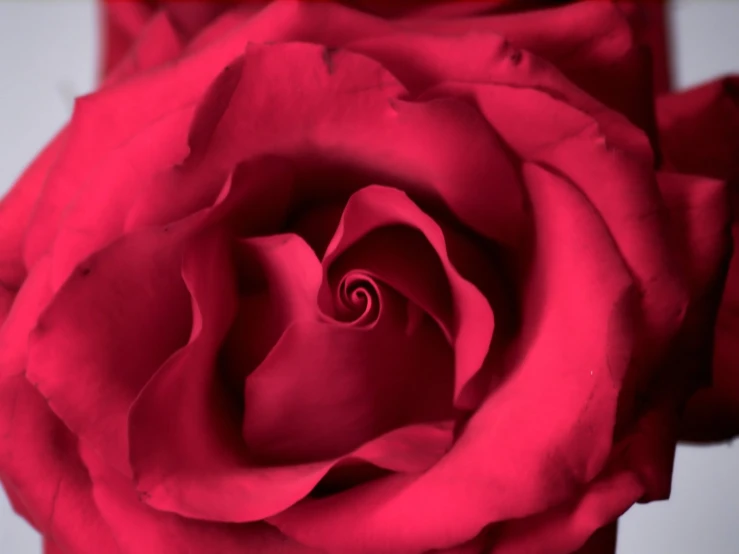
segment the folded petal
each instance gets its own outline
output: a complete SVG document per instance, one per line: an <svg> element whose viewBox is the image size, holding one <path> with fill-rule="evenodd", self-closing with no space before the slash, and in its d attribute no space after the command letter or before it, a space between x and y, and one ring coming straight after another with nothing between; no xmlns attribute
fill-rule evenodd
<svg viewBox="0 0 739 554"><path fill-rule="evenodd" d="M448 419L451 415L450 356L437 329L430 325L419 325L415 331L405 335L406 321L385 313L372 329L361 329L328 323L299 323L289 327L268 357L246 380L245 392L244 437L253 454L277 463L306 462L332 458L349 453L363 444L395 428L411 424Z"/></svg>
<svg viewBox="0 0 739 554"><path fill-rule="evenodd" d="M66 282L40 317L30 340L27 375L47 400L52 408L77 435L93 444L107 461L124 473L128 471L128 456L126 422L128 410L143 386L166 358L187 340L190 324L188 295L179 273L183 229L169 230L153 229L128 236L86 260Z"/></svg>
<svg viewBox="0 0 739 554"><path fill-rule="evenodd" d="M278 552L288 554L310 554L316 551L288 539L275 529L264 523L234 524L187 519L175 514L160 511L152 508L140 500L131 482L109 466L91 449L83 445L81 451L92 480L92 494L94 501L116 540L120 554L159 554L165 552L216 552L224 554L240 554L246 550L258 552Z"/></svg>
<svg viewBox="0 0 739 554"><path fill-rule="evenodd" d="M115 541L93 502L90 479L77 454L77 439L69 430L50 410L41 396L21 374L0 376L0 478L8 491L23 491L17 497L24 515L35 528L53 541L60 551L87 554L117 552Z"/></svg>
<svg viewBox="0 0 739 554"><path fill-rule="evenodd" d="M47 257L41 260L34 267L24 282L17 294L13 295L12 304L8 306L9 310L2 315L4 320L0 326L0 376L11 376L20 374L26 370L27 364L29 336L37 324L38 319L53 297L53 292L51 286L51 260Z"/></svg>
<svg viewBox="0 0 739 554"><path fill-rule="evenodd" d="M101 161L88 174L85 181L68 201L63 221L51 243L52 269L52 287L57 291L78 265L88 257L124 235L125 218L142 186L147 186L151 175L155 176L179 162L187 153L186 135L194 110L189 106L166 114L121 145L101 155ZM154 148L157 155L151 155Z"/></svg>
<svg viewBox="0 0 739 554"><path fill-rule="evenodd" d="M221 368L232 379L231 383L240 394L242 390L245 377L261 363L280 338L290 324L301 321L314 321L318 320L317 297L321 279L320 264L314 252L299 236L291 234L241 239L234 248L234 252L239 291L238 310L235 321L222 348Z"/></svg>
<svg viewBox="0 0 739 554"><path fill-rule="evenodd" d="M652 102L652 75L648 51L640 48L628 19L621 8L614 2L574 2L567 5L544 10L504 15L475 16L464 18L411 18L401 25L412 31L450 35L457 38L469 32L490 32L500 35L517 47L531 52L551 62L580 87L611 108L625 115L639 127L651 133L655 129Z"/></svg>
<svg viewBox="0 0 739 554"><path fill-rule="evenodd" d="M602 535L591 536L597 533L601 527L614 521L639 500L642 490L639 480L632 474L626 471L621 471L603 476L589 485L578 500L539 515L503 524L495 533L495 549L503 554L524 554L546 550L554 554L609 554L615 551L615 530L607 527Z"/></svg>

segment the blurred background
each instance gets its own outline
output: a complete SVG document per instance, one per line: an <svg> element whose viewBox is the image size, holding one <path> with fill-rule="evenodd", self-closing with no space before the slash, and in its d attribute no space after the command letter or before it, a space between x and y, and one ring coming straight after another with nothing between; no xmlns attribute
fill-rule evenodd
<svg viewBox="0 0 739 554"><path fill-rule="evenodd" d="M98 45L96 6L94 0L0 0L0 195L9 187L26 165L69 117L75 97L90 91L95 83ZM676 461L671 501L633 507L620 522L618 554L736 554L739 550L739 447L735 443L709 447L680 446ZM669 12L674 82L679 89L728 73L739 71L739 0L672 0ZM0 487L0 553L5 554L41 554L41 540L35 531L13 512Z"/></svg>

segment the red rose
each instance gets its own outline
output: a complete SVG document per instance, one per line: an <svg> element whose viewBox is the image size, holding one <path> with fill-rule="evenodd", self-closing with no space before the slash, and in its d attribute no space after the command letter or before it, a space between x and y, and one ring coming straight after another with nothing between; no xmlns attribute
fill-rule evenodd
<svg viewBox="0 0 739 554"><path fill-rule="evenodd" d="M739 253L736 246L739 236L739 115L739 77L729 77L683 92L659 98L658 111L662 142L666 160L673 167L685 172L710 176L728 181L732 216L732 233L735 245L717 322L711 386L699 391L688 404L685 433L686 439L699 441L726 440L739 434L739 350L736 343L739 338L739 323L737 316L739 305Z"/></svg>
<svg viewBox="0 0 739 554"><path fill-rule="evenodd" d="M706 334L698 323L709 317L728 245L726 203L721 181L655 171L650 142L633 120L648 128L649 87L623 10L606 3L583 3L545 13L448 19L421 16L388 21L330 3L276 2L227 12L183 46L166 11L153 18L100 91L78 100L72 120L0 204L0 474L15 508L45 534L50 549L68 553L257 552L410 553L433 552L573 552L637 501L667 497L680 409L706 356ZM613 546L614 529L606 526L583 550L602 553ZM635 85L627 98L613 93L625 80Z"/></svg>

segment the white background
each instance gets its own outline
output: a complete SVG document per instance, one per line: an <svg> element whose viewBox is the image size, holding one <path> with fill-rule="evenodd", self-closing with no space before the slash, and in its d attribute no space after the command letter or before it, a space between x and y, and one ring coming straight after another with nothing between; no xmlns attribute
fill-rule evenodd
<svg viewBox="0 0 739 554"><path fill-rule="evenodd" d="M74 97L89 91L95 81L97 42L97 16L93 0L0 0L0 193L9 187L24 167L69 116ZM673 495L670 501L635 507L621 519L618 554L737 554L739 550L739 448L730 444L707 448L680 447L676 461ZM671 12L675 77L679 87L689 86L731 71L739 72L739 0L674 0ZM0 488L0 551L4 554L40 554L40 537L13 512Z"/></svg>

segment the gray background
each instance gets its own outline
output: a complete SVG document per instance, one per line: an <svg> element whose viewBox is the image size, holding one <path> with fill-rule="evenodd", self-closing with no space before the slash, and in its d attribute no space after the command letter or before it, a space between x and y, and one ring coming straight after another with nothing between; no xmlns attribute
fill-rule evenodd
<svg viewBox="0 0 739 554"><path fill-rule="evenodd" d="M94 84L97 46L96 13L93 0L0 0L0 193L10 186L23 168L69 116L74 97L89 91ZM622 518L619 534L619 554L736 554L739 550L739 526L736 519L739 512L739 448L731 444L707 448L680 447L676 461L673 495L670 501L635 507ZM731 71L739 72L739 0L674 0L671 12L675 76L679 87L689 86ZM37 554L41 552L40 538L24 521L14 514L0 489L0 551L4 554Z"/></svg>

